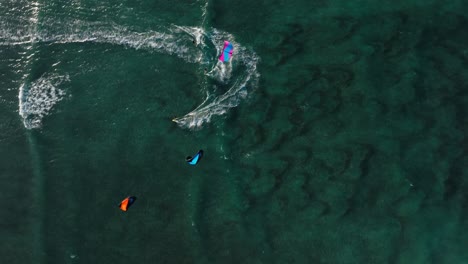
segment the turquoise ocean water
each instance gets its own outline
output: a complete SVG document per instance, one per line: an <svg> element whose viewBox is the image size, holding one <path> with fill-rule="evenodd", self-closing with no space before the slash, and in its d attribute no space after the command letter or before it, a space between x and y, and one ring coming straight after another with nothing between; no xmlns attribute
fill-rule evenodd
<svg viewBox="0 0 468 264"><path fill-rule="evenodd" d="M18 264L29 263L246 263L468 263L468 170L468 118L468 1L373 1L365 0L257 1L195 0L181 1L1 0L0 9L0 263ZM222 64L217 59L225 39L234 43L233 61ZM184 158L201 149L206 150L202 161L195 167L187 165ZM116 207L128 194L139 198L126 214Z"/></svg>

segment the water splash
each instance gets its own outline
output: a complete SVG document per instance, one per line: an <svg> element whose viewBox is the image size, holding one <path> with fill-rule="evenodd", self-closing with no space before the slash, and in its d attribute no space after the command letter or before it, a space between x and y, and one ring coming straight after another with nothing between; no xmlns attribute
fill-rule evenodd
<svg viewBox="0 0 468 264"><path fill-rule="evenodd" d="M24 126L28 129L37 128L41 126L43 118L48 115L54 106L65 97L65 91L59 88L62 83L70 81L69 76L68 75L62 76L55 74L45 74L38 79L30 83L24 83L19 90L19 113L23 120Z"/></svg>
<svg viewBox="0 0 468 264"><path fill-rule="evenodd" d="M183 116L172 120L182 127L193 128L199 128L205 123L210 122L211 118L216 115L223 115L231 108L235 107L252 91L257 88L260 75L257 71L257 66L259 59L255 52L240 45L231 34L214 29L210 32L205 32L199 28L193 28L185 27L183 30L193 36L202 39L208 39L210 43L200 42L201 49L212 46L216 49L216 55L220 53L225 39L227 39L233 44L234 48L233 58L227 63L223 63L211 56L205 55L206 60L200 59L200 64L208 64L215 59L216 64L208 71L205 74L216 82L229 85L229 87L225 93L217 96L212 92L216 89L208 89L209 81L206 85L205 90L207 95L204 101L195 109ZM233 67L237 67L242 68L241 73L234 77L232 75Z"/></svg>

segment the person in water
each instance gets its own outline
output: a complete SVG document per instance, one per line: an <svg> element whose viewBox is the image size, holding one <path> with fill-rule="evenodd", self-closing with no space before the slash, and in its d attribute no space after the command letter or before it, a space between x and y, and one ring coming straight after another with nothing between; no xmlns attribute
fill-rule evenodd
<svg viewBox="0 0 468 264"><path fill-rule="evenodd" d="M203 156L203 150L199 150L197 154L194 157L188 156L186 158L187 163L191 165L195 165L200 161Z"/></svg>

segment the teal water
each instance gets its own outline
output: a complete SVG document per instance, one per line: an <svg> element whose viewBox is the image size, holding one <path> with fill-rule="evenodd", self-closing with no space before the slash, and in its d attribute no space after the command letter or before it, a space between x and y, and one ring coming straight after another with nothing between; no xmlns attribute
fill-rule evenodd
<svg viewBox="0 0 468 264"><path fill-rule="evenodd" d="M468 239L464 232L468 227L467 171L468 57L468 4L463 1L324 1L175 1L3 0L0 4L0 209L0 263L445 263L468 263ZM225 38L235 43L232 64L221 64L216 60ZM203 160L195 167L187 166L184 158L200 149L206 150ZM129 194L139 198L125 214L116 205Z"/></svg>

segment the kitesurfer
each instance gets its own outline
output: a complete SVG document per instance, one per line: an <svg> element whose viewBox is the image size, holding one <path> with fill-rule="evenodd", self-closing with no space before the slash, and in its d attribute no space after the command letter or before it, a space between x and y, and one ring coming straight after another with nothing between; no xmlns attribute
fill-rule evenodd
<svg viewBox="0 0 468 264"><path fill-rule="evenodd" d="M224 41L224 45L223 50L219 58L220 61L224 62L228 62L232 56L233 51L233 47L232 43L228 42L229 41Z"/></svg>
<svg viewBox="0 0 468 264"><path fill-rule="evenodd" d="M197 154L194 157L188 156L186 158L187 163L191 165L196 165L200 160L203 156L203 150L199 150Z"/></svg>
<svg viewBox="0 0 468 264"><path fill-rule="evenodd" d="M135 202L136 198L135 196L130 196L126 198L119 204L119 208L123 211L127 211L130 206Z"/></svg>

